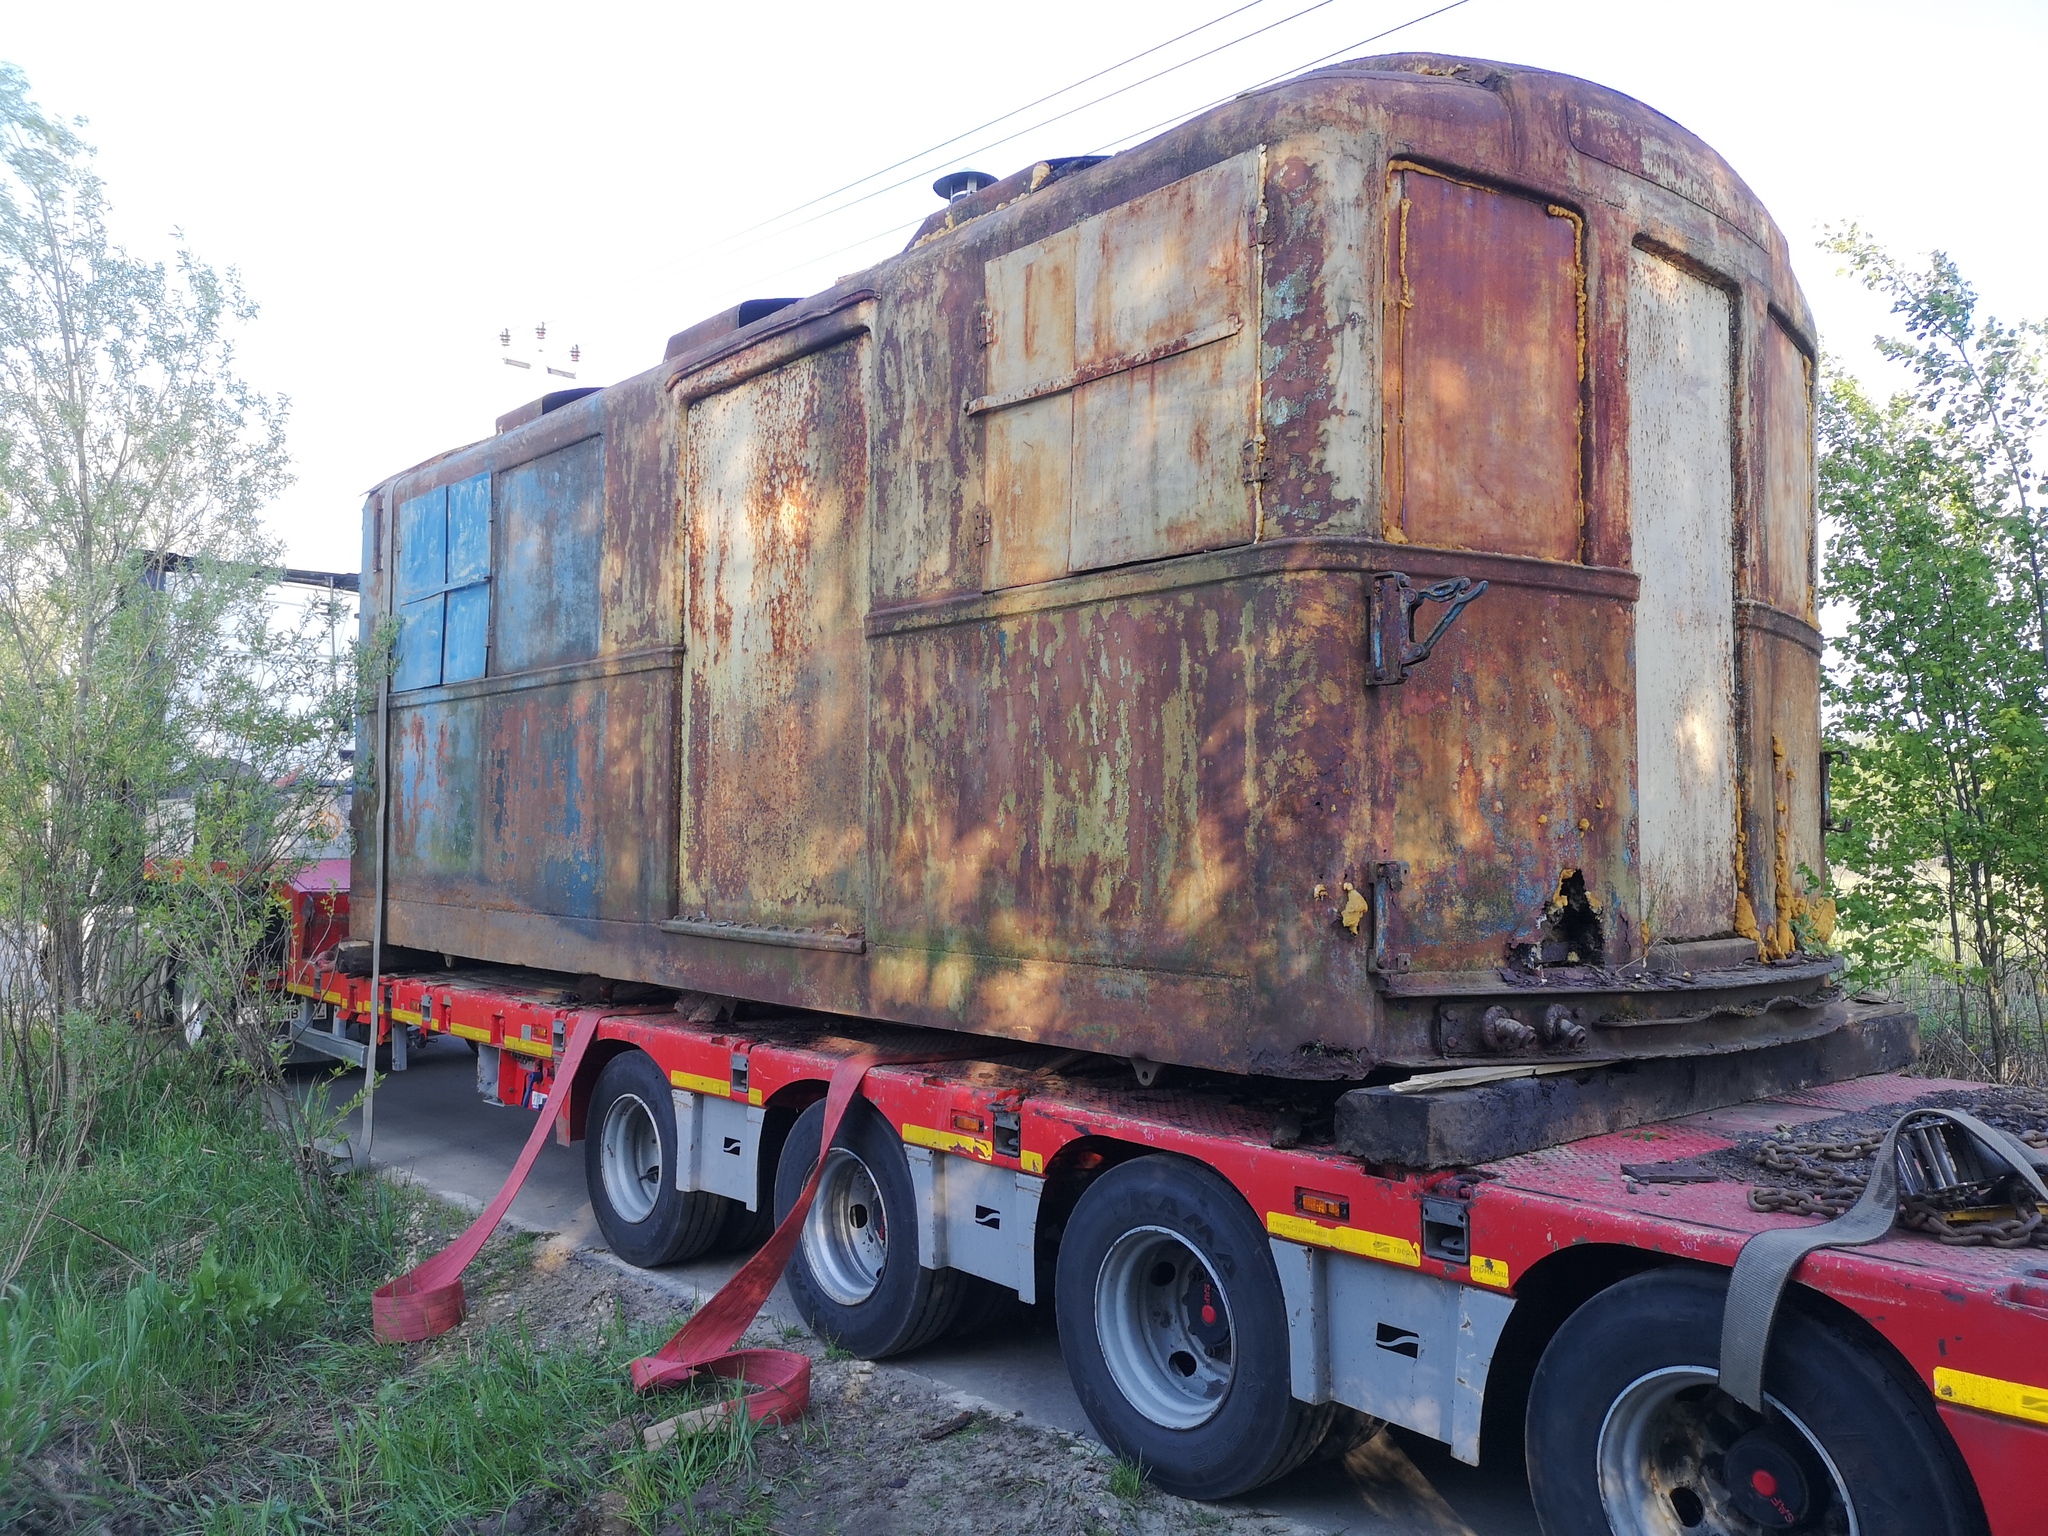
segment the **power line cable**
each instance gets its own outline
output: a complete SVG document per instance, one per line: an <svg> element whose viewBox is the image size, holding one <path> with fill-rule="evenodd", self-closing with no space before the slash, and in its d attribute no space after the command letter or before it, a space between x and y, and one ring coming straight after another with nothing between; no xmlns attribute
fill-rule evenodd
<svg viewBox="0 0 2048 1536"><path fill-rule="evenodd" d="M998 116L865 175L735 232L729 239L737 239L860 186L890 172L957 144L962 140L1080 88L1269 1L1249 0L1218 16Z"/></svg>
<svg viewBox="0 0 2048 1536"><path fill-rule="evenodd" d="M724 236L688 254L658 264L608 286L599 293L608 294L689 261L727 249L750 234L765 229L829 199L859 187L891 171L934 154L980 132L1113 73L1269 1L1249 0L1198 25L1149 47L950 138ZM760 242L749 242L745 249Z"/></svg>
<svg viewBox="0 0 2048 1536"><path fill-rule="evenodd" d="M1136 80L1027 126L986 142L960 156L953 156L948 159L970 159L1081 112L1211 57L1218 55L1245 42L1335 4L1337 0L1314 0L1314 3L1279 19ZM735 255L760 245L768 238L781 238L826 218L832 217L919 180L931 168L927 165L924 169L814 214L810 217L774 231L772 235L763 235L736 245L729 242L740 239L738 235L700 247L694 251L650 269L632 278L624 279L601 292L607 293L696 259L719 252ZM783 214L749 228L756 232L788 215ZM949 145L971 136L975 129L944 142ZM1040 100L1049 100L1077 87L1070 86ZM848 185L853 188L862 185L874 176L868 176ZM1251 7L1243 6L1236 12L1225 13L1220 21ZM1097 73L1092 79L1111 72L1120 65ZM1017 114L1011 113L992 121L999 122ZM909 158L914 160L923 158L928 151ZM818 198L802 206L809 207L824 198ZM911 162L898 161L899 165ZM1019 112L1029 109L1020 107ZM1181 36L1192 35L1192 31ZM1157 52L1156 48L1147 52ZM829 197L837 194L824 194Z"/></svg>
<svg viewBox="0 0 2048 1536"><path fill-rule="evenodd" d="M1101 153L1134 140L1139 140L1190 117L1297 75L1426 21L1467 4L1471 0L1451 0L1447 4L1311 60L1187 112L1179 113L1150 126L1106 142L1088 153Z"/></svg>
<svg viewBox="0 0 2048 1536"><path fill-rule="evenodd" d="M1214 107L1287 79L1320 65L1469 4L1471 0L1451 0L1445 4L1369 35L1341 48L1322 54L1252 85L1194 108L1181 111L1150 126L1106 142L1090 153L1099 153L1134 140L1141 139ZM1243 42L1329 5L1334 0L1319 0L1316 4L1173 65L1044 120L1039 123L988 143L969 153L968 158L1093 106L1196 62L1222 52ZM889 235L906 232L923 223L926 215L915 219L895 222L886 228L768 273L759 275L757 281L766 282L837 255L866 246ZM854 207L884 193L898 188L918 178L914 175L817 215L791 228L803 228L821 219ZM601 292L610 293L673 266L718 252L718 245L703 248L631 278L626 279ZM1202 30L1251 7L1247 5L1226 13L1212 21L1124 61L1126 64ZM1119 64L1100 71L1073 85L1039 98L1040 102L1053 99L1093 79L1097 79L1124 66ZM934 149L955 143L979 130L971 130L945 141ZM787 212L795 212L836 194L828 193ZM1000 122L1030 108L1026 106L991 121ZM734 248L729 254L737 254L762 242L754 241L745 246ZM842 191L873 179L872 175L848 184ZM775 232L778 236L790 233L790 228ZM786 213L763 222L773 223ZM931 151L925 151L909 159L916 159ZM886 174L886 169L873 175ZM750 228L759 229L761 224Z"/></svg>
<svg viewBox="0 0 2048 1536"><path fill-rule="evenodd" d="M1020 129L1015 130L954 158L970 159L1115 98L1334 4L1337 0L1316 0L1302 9L1195 55ZM860 205L919 180L926 172L921 170L810 217L776 233L783 234Z"/></svg>
<svg viewBox="0 0 2048 1536"><path fill-rule="evenodd" d="M1149 127L1107 142L1090 153L1097 153L1134 139L1140 139L1239 97L1285 80L1467 4L1471 0L1450 0L1447 4L1283 71L1253 85L1195 108L1178 113ZM922 224L928 215L913 220L897 222L888 227L836 248L767 274L764 280L775 278L891 235L905 232Z"/></svg>

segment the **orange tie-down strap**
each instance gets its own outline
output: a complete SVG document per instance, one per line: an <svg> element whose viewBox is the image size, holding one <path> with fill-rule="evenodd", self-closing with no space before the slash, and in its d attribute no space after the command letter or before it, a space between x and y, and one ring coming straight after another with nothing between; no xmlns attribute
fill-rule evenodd
<svg viewBox="0 0 2048 1536"><path fill-rule="evenodd" d="M794 1250L821 1180L824 1161L822 1155L799 1197L762 1247L656 1352L631 1362L633 1386L642 1391L686 1382L700 1373L745 1382L754 1389L739 1401L754 1420L784 1422L800 1417L809 1402L810 1360L798 1352L774 1349L734 1350L781 1275ZM556 1118L566 1107L569 1089L601 1017L595 1012L583 1014L572 1030L548 1102L500 1191L454 1243L373 1294L374 1335L379 1342L418 1342L448 1331L464 1319L465 1301L460 1275L481 1249L518 1192ZM897 1055L862 1054L840 1060L829 1082L820 1148L830 1148L844 1114L872 1067L949 1059L969 1053L969 1048L954 1052L929 1050Z"/></svg>

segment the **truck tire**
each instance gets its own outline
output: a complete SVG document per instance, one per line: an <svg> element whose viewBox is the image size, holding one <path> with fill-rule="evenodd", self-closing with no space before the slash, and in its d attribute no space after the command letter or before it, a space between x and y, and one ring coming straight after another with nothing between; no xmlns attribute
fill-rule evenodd
<svg viewBox="0 0 2048 1536"><path fill-rule="evenodd" d="M678 1163L677 1128L670 1086L664 1073L645 1052L631 1049L608 1060L599 1073L589 1104L585 1142L586 1182L594 1213L612 1252L632 1265L647 1268L695 1257L710 1246L725 1223L729 1201L704 1191L684 1193L674 1188Z"/></svg>
<svg viewBox="0 0 2048 1536"><path fill-rule="evenodd" d="M882 1115L863 1099L848 1105L827 1160L824 1177L786 1272L786 1282L800 1312L814 1332L861 1358L877 1359L915 1349L947 1332L957 1317L969 1277L949 1269L931 1270L918 1264L918 1218L913 1187L901 1142ZM824 1115L822 1100L805 1110L792 1127L777 1166L774 1207L777 1225L792 1208L818 1162Z"/></svg>
<svg viewBox="0 0 2048 1536"><path fill-rule="evenodd" d="M1289 1339L1284 1300L1267 1237L1240 1195L1215 1172L1180 1156L1151 1155L1118 1165L1096 1179L1076 1203L1058 1253L1055 1304L1061 1346L1076 1393L1092 1425L1114 1451L1140 1465L1154 1484L1176 1495L1209 1501L1234 1496L1286 1474L1312 1453L1331 1424L1332 1406L1304 1404L1291 1396Z"/></svg>
<svg viewBox="0 0 2048 1536"><path fill-rule="evenodd" d="M1981 1533L1986 1525L1974 1488L1926 1388L1884 1347L1788 1295L1774 1326L1765 1377L1769 1416L1758 1416L1716 1387L1726 1273L1686 1268L1640 1273L1596 1295L1565 1320L1540 1358L1528 1399L1525 1442L1533 1501L1546 1536L1611 1532L1618 1536L1684 1536L1791 1529L1813 1536L1915 1536Z"/></svg>

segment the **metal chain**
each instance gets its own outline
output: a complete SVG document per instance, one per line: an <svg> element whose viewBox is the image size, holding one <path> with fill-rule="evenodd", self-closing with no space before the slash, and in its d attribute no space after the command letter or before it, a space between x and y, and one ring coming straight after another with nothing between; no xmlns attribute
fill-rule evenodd
<svg viewBox="0 0 2048 1536"><path fill-rule="evenodd" d="M1747 1200L1751 1210L1825 1218L1841 1216L1859 1197L1869 1179L1842 1167L1874 1156L1883 1140L1882 1132L1856 1138L1803 1141L1767 1140L1755 1152L1755 1163L1769 1172L1798 1182L1751 1187ZM1949 1220L1950 1213L1924 1197L1910 1197L1901 1203L1901 1223L1951 1246L2013 1249L2031 1246L2048 1247L2048 1220L2030 1203L2014 1204L2012 1217L1994 1220L1976 1220L1960 1225ZM2033 1147L2048 1147L2048 1131L2030 1130L2020 1133L2020 1139Z"/></svg>

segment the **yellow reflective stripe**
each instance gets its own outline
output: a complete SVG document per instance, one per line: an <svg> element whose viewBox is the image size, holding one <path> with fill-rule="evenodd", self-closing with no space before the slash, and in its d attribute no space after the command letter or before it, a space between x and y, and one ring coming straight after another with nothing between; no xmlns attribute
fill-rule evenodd
<svg viewBox="0 0 2048 1536"><path fill-rule="evenodd" d="M1510 1286L1510 1274L1508 1264L1499 1260L1473 1255L1470 1261L1471 1278L1476 1282L1505 1289Z"/></svg>
<svg viewBox="0 0 2048 1536"><path fill-rule="evenodd" d="M1023 1171L1030 1174L1042 1175L1044 1171L1044 1159L1042 1153L1027 1150L1022 1152L1020 1160Z"/></svg>
<svg viewBox="0 0 2048 1536"><path fill-rule="evenodd" d="M1329 1227L1305 1218L1278 1212L1268 1212L1265 1225L1272 1234L1289 1240L1333 1249L1387 1262L1419 1268L1422 1256L1418 1245L1400 1237L1347 1227Z"/></svg>
<svg viewBox="0 0 2048 1536"><path fill-rule="evenodd" d="M754 1106L761 1106L765 1102L762 1090L758 1088L750 1088L747 1095L747 1104Z"/></svg>
<svg viewBox="0 0 2048 1536"><path fill-rule="evenodd" d="M993 1157L993 1145L991 1140L978 1138L966 1134L906 1124L901 1129L901 1137L905 1142L941 1151L964 1152L982 1161L991 1161Z"/></svg>
<svg viewBox="0 0 2048 1536"><path fill-rule="evenodd" d="M394 1007L388 1010L389 1016L401 1022L412 1025L419 1025L421 1021L421 1014Z"/></svg>
<svg viewBox="0 0 2048 1536"><path fill-rule="evenodd" d="M2048 1424L2048 1389L1944 1367L1934 1369L1934 1387L1937 1397L1955 1404L2037 1423Z"/></svg>
<svg viewBox="0 0 2048 1536"><path fill-rule="evenodd" d="M553 1053L551 1045L544 1041L538 1041L507 1035L501 1043L504 1049L518 1053L541 1057L551 1057Z"/></svg>
<svg viewBox="0 0 2048 1536"><path fill-rule="evenodd" d="M732 1097L730 1081L680 1071L671 1071L669 1077L673 1086L702 1094L728 1098Z"/></svg>
<svg viewBox="0 0 2048 1536"><path fill-rule="evenodd" d="M449 1032L461 1038L482 1043L490 1043L492 1036L490 1029L456 1023L449 1026Z"/></svg>

